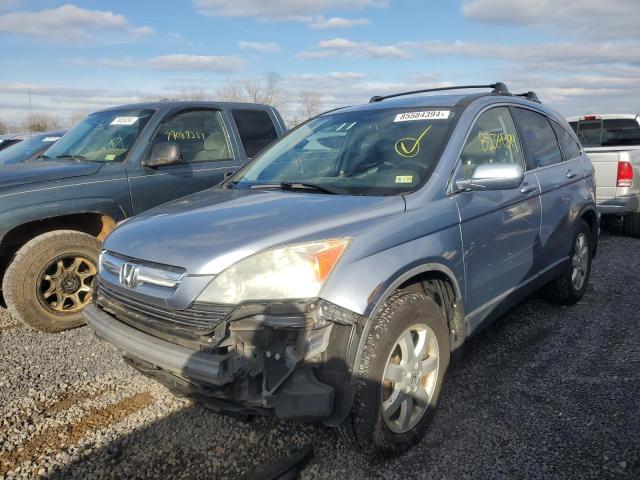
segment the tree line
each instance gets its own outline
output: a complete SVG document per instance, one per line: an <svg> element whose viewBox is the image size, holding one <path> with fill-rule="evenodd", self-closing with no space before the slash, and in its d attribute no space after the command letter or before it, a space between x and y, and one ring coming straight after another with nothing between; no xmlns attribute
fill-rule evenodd
<svg viewBox="0 0 640 480"><path fill-rule="evenodd" d="M181 100L202 101L230 101L260 103L270 105L280 110L288 126L293 127L324 111L322 98L318 90L305 90L293 96L286 95L282 87L282 78L276 73L270 72L254 80L228 81L226 85L214 91L209 91L203 88L196 87L182 88L175 94L164 96L159 95L143 97L140 101L177 101ZM0 134L15 132L41 132L59 130L69 128L83 119L91 111L77 111L66 117L43 112L35 110L24 121L15 123L4 121L0 117Z"/></svg>

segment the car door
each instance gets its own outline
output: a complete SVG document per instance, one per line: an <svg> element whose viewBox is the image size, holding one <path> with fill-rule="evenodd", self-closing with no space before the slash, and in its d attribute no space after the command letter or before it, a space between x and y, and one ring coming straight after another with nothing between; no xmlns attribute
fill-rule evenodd
<svg viewBox="0 0 640 480"><path fill-rule="evenodd" d="M464 252L466 293L466 308L471 330L475 330L483 320L496 309L504 298L535 276L535 265L540 233L541 211L538 185L535 174L525 171L523 184L516 189L485 191L467 191L456 193L455 198L459 211ZM524 156L518 135L508 106L492 107L481 113L470 130L461 154L455 180L470 179L477 166L488 163L520 164L525 169Z"/></svg>
<svg viewBox="0 0 640 480"><path fill-rule="evenodd" d="M566 131L567 139L563 133L564 128L540 112L521 107L513 107L513 114L522 138L528 168L536 173L541 191L542 220L541 227L541 249L539 270L542 273L556 266L569 256L573 236L571 212L578 213L574 208L585 198L583 180L584 176L579 146L576 152L576 143ZM558 140L559 133L565 144L565 160ZM554 130L552 123L557 124Z"/></svg>
<svg viewBox="0 0 640 480"><path fill-rule="evenodd" d="M234 148L229 135L229 127L223 112L216 109L199 108L181 110L172 114L160 123L150 141L140 165L132 165L129 174L133 209L136 214L154 206L188 194L209 188L217 184L223 179L226 172L235 171L242 163L240 156ZM144 165L145 159L153 155L154 149L167 144L176 144L180 153L180 162L151 168Z"/></svg>

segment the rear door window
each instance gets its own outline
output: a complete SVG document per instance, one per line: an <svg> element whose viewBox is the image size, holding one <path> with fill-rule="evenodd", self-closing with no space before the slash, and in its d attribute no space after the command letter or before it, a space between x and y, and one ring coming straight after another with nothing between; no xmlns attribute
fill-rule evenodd
<svg viewBox="0 0 640 480"><path fill-rule="evenodd" d="M560 143L561 148L564 160L570 160L579 157L581 154L581 149L572 136L568 133L566 129L559 124L552 121L551 123L555 132Z"/></svg>
<svg viewBox="0 0 640 480"><path fill-rule="evenodd" d="M244 109L240 110L232 110L232 115L237 127L243 147L248 158L252 158L278 138L276 130L270 115L265 110L257 110Z"/></svg>
<svg viewBox="0 0 640 480"><path fill-rule="evenodd" d="M527 162L530 169L540 168L556 164L562 162L562 157L558 141L549 121L544 115L522 108L513 108L514 115L523 136L524 147L527 154Z"/></svg>

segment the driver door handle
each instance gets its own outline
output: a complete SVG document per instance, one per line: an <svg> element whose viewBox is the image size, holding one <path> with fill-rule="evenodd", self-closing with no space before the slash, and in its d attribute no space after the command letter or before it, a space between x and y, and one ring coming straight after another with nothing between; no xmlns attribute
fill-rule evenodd
<svg viewBox="0 0 640 480"><path fill-rule="evenodd" d="M566 176L568 178L573 178L578 174L571 169L567 171Z"/></svg>
<svg viewBox="0 0 640 480"><path fill-rule="evenodd" d="M529 194L537 190L537 186L535 185L525 185L520 188L520 192L523 194Z"/></svg>

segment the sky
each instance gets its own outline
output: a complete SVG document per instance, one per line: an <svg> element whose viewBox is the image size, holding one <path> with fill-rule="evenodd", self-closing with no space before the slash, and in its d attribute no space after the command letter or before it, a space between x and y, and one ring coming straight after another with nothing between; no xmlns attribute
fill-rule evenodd
<svg viewBox="0 0 640 480"><path fill-rule="evenodd" d="M227 85L256 80L268 72L278 73L285 100L285 114L293 115L303 92L316 91L324 109L365 102L373 95L423 88L504 81L513 92L536 91L542 101L566 115L613 112L640 113L640 0L267 0L175 0L168 2L145 0L112 1L80 0L70 3L51 0L0 0L0 121L17 124L28 115L30 88L32 110L66 118L114 105L137 102L152 97L169 97L185 89L202 89L212 94Z"/></svg>

